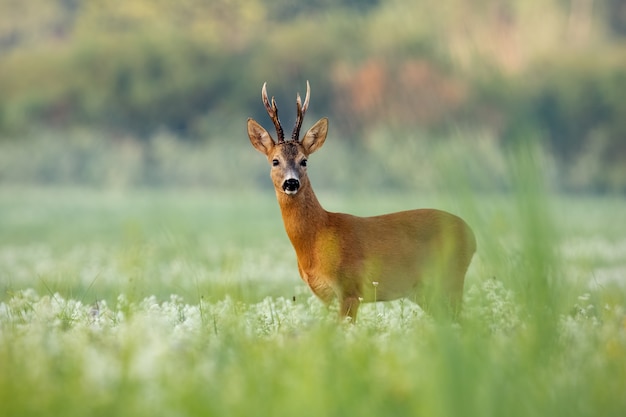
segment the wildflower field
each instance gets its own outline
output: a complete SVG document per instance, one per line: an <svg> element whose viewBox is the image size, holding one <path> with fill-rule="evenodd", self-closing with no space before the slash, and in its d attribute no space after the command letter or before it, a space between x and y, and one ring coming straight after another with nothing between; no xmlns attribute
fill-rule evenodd
<svg viewBox="0 0 626 417"><path fill-rule="evenodd" d="M337 306L326 307L312 296L298 276L295 257L285 233L272 191L252 192L188 190L108 191L0 187L0 416L9 416L339 416L626 416L626 202L623 197L586 197L533 195L520 193L469 196L400 194L348 195L317 193L326 209L368 215L419 207L439 207L463 216L475 230L479 248L467 275L463 315L459 323L436 322L409 300L362 305L356 325L337 322Z"/></svg>

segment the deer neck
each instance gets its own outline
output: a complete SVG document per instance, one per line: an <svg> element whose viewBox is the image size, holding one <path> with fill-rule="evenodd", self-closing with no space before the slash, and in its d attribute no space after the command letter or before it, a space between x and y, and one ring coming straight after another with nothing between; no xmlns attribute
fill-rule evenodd
<svg viewBox="0 0 626 417"><path fill-rule="evenodd" d="M284 223L285 229L295 249L299 259L311 251L314 245L317 234L327 225L328 213L323 208L317 199L309 183L304 187L295 195L287 195L277 190L277 197Z"/></svg>

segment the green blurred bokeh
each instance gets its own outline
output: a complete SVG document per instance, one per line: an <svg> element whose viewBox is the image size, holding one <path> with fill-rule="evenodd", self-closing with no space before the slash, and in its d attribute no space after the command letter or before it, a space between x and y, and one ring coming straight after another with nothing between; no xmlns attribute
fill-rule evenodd
<svg viewBox="0 0 626 417"><path fill-rule="evenodd" d="M222 160L246 158L245 120L249 115L267 124L259 92L264 80L277 99L284 125L293 123L296 91L304 92L306 79L312 83L312 102L307 122L329 115L332 141L337 141L335 166L347 164L353 172L363 160L369 165L382 157L403 168L400 175L390 168L365 181L406 188L405 178L433 175L422 163L407 164L402 159L424 158L422 151L449 146L464 163L482 166L496 179L508 148L522 141L539 141L554 169L553 186L569 191L626 192L626 7L622 0L519 0L443 1L269 0L0 0L0 181L7 183L74 183L103 186L174 185L233 186ZM504 189L506 180L486 181L484 175L472 176L472 186Z"/></svg>

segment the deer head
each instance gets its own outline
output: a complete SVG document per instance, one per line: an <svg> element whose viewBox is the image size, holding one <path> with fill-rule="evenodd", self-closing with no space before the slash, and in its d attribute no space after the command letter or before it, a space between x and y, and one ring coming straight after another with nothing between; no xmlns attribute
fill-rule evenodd
<svg viewBox="0 0 626 417"><path fill-rule="evenodd" d="M252 145L260 152L266 156L271 166L271 177L276 191L288 195L296 195L300 189L309 185L306 169L308 156L320 148L326 139L328 128L328 118L322 118L309 129L300 141L300 131L305 113L308 107L310 95L310 87L307 80L307 92L303 104L298 93L296 98L297 117L290 141L285 141L284 134L278 115L278 110L273 96L270 102L268 97L265 82L262 88L262 100L269 115L276 129L276 142L267 131L257 122L249 117L247 125L248 135Z"/></svg>

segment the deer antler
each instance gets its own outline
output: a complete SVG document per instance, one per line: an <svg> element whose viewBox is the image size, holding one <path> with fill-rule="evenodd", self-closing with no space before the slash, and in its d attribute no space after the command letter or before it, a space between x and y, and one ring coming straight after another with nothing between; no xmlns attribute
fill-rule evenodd
<svg viewBox="0 0 626 417"><path fill-rule="evenodd" d="M298 92L297 97L297 117L296 121L292 135L292 141L299 141L299 135L303 120L305 114L309 104L310 92L310 85L307 79L307 90L304 103L302 105L301 98Z"/></svg>
<svg viewBox="0 0 626 417"><path fill-rule="evenodd" d="M276 130L278 143L284 142L284 135L283 130L278 117L278 112L276 104L274 97L272 97L271 106L267 95L266 86L267 83L265 82L262 88L262 99L266 109L271 119L275 126Z"/></svg>

